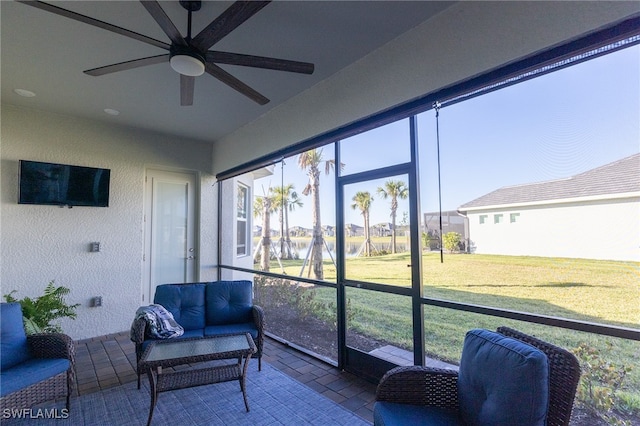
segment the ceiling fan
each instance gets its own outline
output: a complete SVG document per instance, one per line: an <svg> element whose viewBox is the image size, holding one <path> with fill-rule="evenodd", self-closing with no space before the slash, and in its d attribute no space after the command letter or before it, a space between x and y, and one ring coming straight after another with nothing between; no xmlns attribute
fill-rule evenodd
<svg viewBox="0 0 640 426"><path fill-rule="evenodd" d="M215 64L227 64L307 74L312 74L315 66L310 63L234 53L208 50L215 44L267 5L271 1L236 1L219 16L192 38L191 33L192 13L200 10L202 1L178 1L188 13L188 29L186 37L183 37L157 1L140 1L149 13L169 38L172 44L166 43L120 27L43 2L18 0L20 2L68 18L104 29L169 51L169 53L137 59L105 66L84 71L87 75L98 76L164 62L170 62L172 68L180 74L180 97L182 106L188 106L193 104L195 77L207 73L261 105L267 104L270 100Z"/></svg>

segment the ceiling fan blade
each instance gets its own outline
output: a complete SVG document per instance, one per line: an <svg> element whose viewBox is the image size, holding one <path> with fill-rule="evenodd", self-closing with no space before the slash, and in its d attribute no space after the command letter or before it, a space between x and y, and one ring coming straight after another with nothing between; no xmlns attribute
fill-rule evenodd
<svg viewBox="0 0 640 426"><path fill-rule="evenodd" d="M39 1L33 1L17 0L18 2L65 17L84 23L101 28L149 44L165 49L169 51L170 45L166 43L123 28L80 14Z"/></svg>
<svg viewBox="0 0 640 426"><path fill-rule="evenodd" d="M187 46L187 43L183 37L157 1L141 1L142 5L143 5L165 33L174 44L182 46Z"/></svg>
<svg viewBox="0 0 640 426"><path fill-rule="evenodd" d="M312 74L314 71L314 64L310 63L287 60L275 58L257 56L215 51L208 51L206 54L206 60L211 62L218 63L251 67L298 73L307 74Z"/></svg>
<svg viewBox="0 0 640 426"><path fill-rule="evenodd" d="M128 70L136 68L165 62L169 62L170 54L164 54L162 55L158 55L114 64L84 71L84 73L93 76L99 76L120 71Z"/></svg>
<svg viewBox="0 0 640 426"><path fill-rule="evenodd" d="M206 72L229 86L240 93L246 96L260 105L264 105L269 102L269 99L265 97L221 68L209 62L205 64Z"/></svg>
<svg viewBox="0 0 640 426"><path fill-rule="evenodd" d="M189 106L193 105L194 89L195 77L191 76L187 76L180 73L180 94L181 106Z"/></svg>
<svg viewBox="0 0 640 426"><path fill-rule="evenodd" d="M267 5L271 1L237 1L193 38L191 45L203 52L207 50L216 43Z"/></svg>

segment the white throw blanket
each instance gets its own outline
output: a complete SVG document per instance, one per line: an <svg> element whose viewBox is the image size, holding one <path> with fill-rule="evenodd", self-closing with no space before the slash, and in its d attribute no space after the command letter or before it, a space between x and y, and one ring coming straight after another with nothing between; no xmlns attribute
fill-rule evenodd
<svg viewBox="0 0 640 426"><path fill-rule="evenodd" d="M167 339L182 336L184 332L184 328L176 322L172 314L161 305L157 304L153 304L148 306L142 306L137 309L134 322L140 318L144 318L147 323L147 332L149 337L159 339Z"/></svg>

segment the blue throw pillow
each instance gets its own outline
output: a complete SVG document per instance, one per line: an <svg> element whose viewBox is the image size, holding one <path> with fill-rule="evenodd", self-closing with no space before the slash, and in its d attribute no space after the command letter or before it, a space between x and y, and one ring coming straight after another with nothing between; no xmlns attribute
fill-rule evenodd
<svg viewBox="0 0 640 426"><path fill-rule="evenodd" d="M488 330L475 329L468 332L465 338L459 371L458 388L461 415L466 424L481 426L545 426L548 408L549 390L549 370L547 357L542 351L530 345Z"/></svg>
<svg viewBox="0 0 640 426"><path fill-rule="evenodd" d="M0 370L3 371L28 360L31 357L24 328L22 311L20 303L2 303L0 306Z"/></svg>
<svg viewBox="0 0 640 426"><path fill-rule="evenodd" d="M162 305L166 309L172 314L177 323L181 325L186 331L205 328L205 283L195 283L193 284L165 284L157 286L154 299L154 303Z"/></svg>
<svg viewBox="0 0 640 426"><path fill-rule="evenodd" d="M252 320L252 282L247 280L238 280L236 281L220 281L207 284L206 297L206 315L207 325L219 325L248 322Z"/></svg>

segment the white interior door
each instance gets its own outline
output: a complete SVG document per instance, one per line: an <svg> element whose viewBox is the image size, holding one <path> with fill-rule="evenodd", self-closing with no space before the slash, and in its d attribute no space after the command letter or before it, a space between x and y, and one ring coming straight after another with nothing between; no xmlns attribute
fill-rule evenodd
<svg viewBox="0 0 640 426"><path fill-rule="evenodd" d="M173 172L149 169L146 174L145 217L145 244L144 265L146 286L143 295L143 302L148 303L152 302L158 284L192 282L197 280L197 251L195 230L196 220L195 198L196 194L196 175L191 173Z"/></svg>

